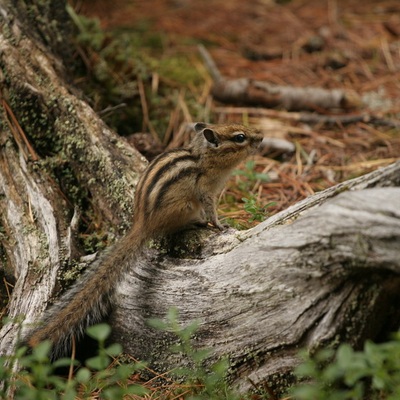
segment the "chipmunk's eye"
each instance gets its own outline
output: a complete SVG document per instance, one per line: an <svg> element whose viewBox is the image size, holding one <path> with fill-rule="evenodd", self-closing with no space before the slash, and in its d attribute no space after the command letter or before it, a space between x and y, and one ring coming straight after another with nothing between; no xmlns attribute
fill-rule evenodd
<svg viewBox="0 0 400 400"><path fill-rule="evenodd" d="M233 141L237 143L242 143L246 140L246 136L243 134L238 134L233 137Z"/></svg>

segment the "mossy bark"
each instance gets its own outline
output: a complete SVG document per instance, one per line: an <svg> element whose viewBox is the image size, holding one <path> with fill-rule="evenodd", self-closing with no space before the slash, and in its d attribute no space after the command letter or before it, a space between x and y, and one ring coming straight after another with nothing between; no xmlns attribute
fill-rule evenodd
<svg viewBox="0 0 400 400"><path fill-rule="evenodd" d="M4 1L0 3L0 207L1 214L0 227L1 272L11 285L15 285L8 303L8 315L12 318L22 314L30 321L36 319L57 292L64 278L64 272L69 271L79 261L78 256L84 253L82 242L77 239L77 231L85 229L86 235L97 234L118 236L131 225L134 190L139 175L147 163L142 156L106 126L69 82L64 63L72 67L74 63L69 23L64 1L38 1L33 2L15 1ZM4 328L0 334L2 352L11 347L17 336L18 324L10 330L10 326Z"/></svg>

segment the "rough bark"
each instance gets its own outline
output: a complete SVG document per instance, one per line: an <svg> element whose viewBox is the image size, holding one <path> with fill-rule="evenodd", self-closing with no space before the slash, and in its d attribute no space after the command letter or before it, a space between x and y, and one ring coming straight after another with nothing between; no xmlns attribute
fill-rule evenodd
<svg viewBox="0 0 400 400"><path fill-rule="evenodd" d="M89 231L91 224L96 225L100 231L118 234L130 225L134 188L140 171L145 167L145 160L105 125L88 105L67 82L61 62L52 52L55 39L49 32L50 43L46 41L47 36L37 27L44 25L54 26L53 17L61 13L57 8L65 11L64 2L41 2L48 12L31 2L12 2L2 1L0 5L0 79L1 83L0 136L0 236L1 272L15 286L8 304L8 316L13 319L22 314L30 321L36 319L70 275L76 275L76 264L80 251L75 235L78 223L76 209L93 219L85 221ZM7 351L15 341L20 326L16 323L4 326L0 334L0 351ZM67 36L62 39L68 42Z"/></svg>
<svg viewBox="0 0 400 400"><path fill-rule="evenodd" d="M137 357L152 361L155 367L162 370L172 368L176 360L168 350L174 338L147 326L146 321L149 317L163 318L171 306L178 307L181 325L185 326L196 320L201 323L194 344L200 348L211 348L213 360L228 355L231 362L232 379L243 391L268 379L271 385L286 386L290 377L290 372L298 362L297 353L301 346L312 350L324 345L345 342L358 346L367 338L381 339L398 328L400 320L400 208L400 187L380 187L400 184L400 162L388 168L342 184L311 197L244 233L231 232L211 237L195 258L159 257L154 250L138 262L133 262L131 272L121 287L112 320L115 331L114 338L124 344L126 350Z"/></svg>
<svg viewBox="0 0 400 400"><path fill-rule="evenodd" d="M162 253L154 247L138 260L132 260L131 273L121 285L112 319L115 336L133 356L150 360L157 368L164 369L181 360L170 356L168 346L175 338L149 328L146 323L148 317L163 317L170 306L178 307L182 325L198 319L201 323L194 345L213 349L212 358L228 355L232 365L232 380L244 390L250 387L248 377L255 383L287 373L297 361L296 354L299 345L314 349L322 344L348 341L357 345L367 337L380 338L399 326L400 225L399 220L400 162L361 178L344 183L305 200L247 232L229 231L225 233L194 232L176 236L172 252ZM0 161L0 263L3 275L15 285L8 303L8 315L12 318L22 314L30 321L36 319L65 284L68 275L76 276L82 244L75 237L77 225L83 223L76 209L92 218L85 225L98 225L97 231L113 230L117 234L128 226L131 216L131 204L138 173L144 168L144 161L134 150L107 128L88 105L69 85L60 61L50 50L54 47L44 34L28 34L36 29L31 23L35 10L21 2L0 2L0 66L1 70ZM12 351L20 327L15 321L4 326L0 332L0 353Z"/></svg>

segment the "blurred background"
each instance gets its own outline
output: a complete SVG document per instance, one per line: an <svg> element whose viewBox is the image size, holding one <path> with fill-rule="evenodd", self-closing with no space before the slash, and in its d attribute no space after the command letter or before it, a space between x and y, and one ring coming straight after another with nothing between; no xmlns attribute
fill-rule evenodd
<svg viewBox="0 0 400 400"><path fill-rule="evenodd" d="M266 212L270 215L305 197L339 182L358 176L395 161L400 155L399 117L400 113L400 3L396 0L381 1L365 0L294 0L290 1L254 0L245 2L238 0L160 0L144 1L122 0L71 0L80 33L78 39L80 56L84 58L85 70L75 83L84 90L92 105L105 121L150 159L168 147L179 146L187 140L187 125L195 121L220 122L235 121L259 126L267 137L263 152L245 165L235 175L224 194L220 212L227 218L235 219L241 228L264 218ZM278 94L272 103L257 102L257 98L219 99L213 71L199 52L199 45L203 45L224 81L243 79L274 87L340 90L343 96L340 102L331 106L317 103L287 107ZM242 200L250 192L255 211L250 219Z"/></svg>

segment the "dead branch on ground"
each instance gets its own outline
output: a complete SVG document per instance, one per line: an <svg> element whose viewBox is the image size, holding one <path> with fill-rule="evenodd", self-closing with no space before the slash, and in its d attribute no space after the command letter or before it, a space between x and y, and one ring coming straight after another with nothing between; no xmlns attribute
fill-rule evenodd
<svg viewBox="0 0 400 400"><path fill-rule="evenodd" d="M305 110L354 109L360 107L361 103L360 97L354 91L346 91L339 89L334 89L330 90L314 87L308 87L304 88L271 84L267 82L259 81L249 78L227 79L222 76L211 56L204 46L199 46L199 51L214 81L212 89L212 94L215 99L224 103L255 105L267 107L281 107L287 110Z"/></svg>

